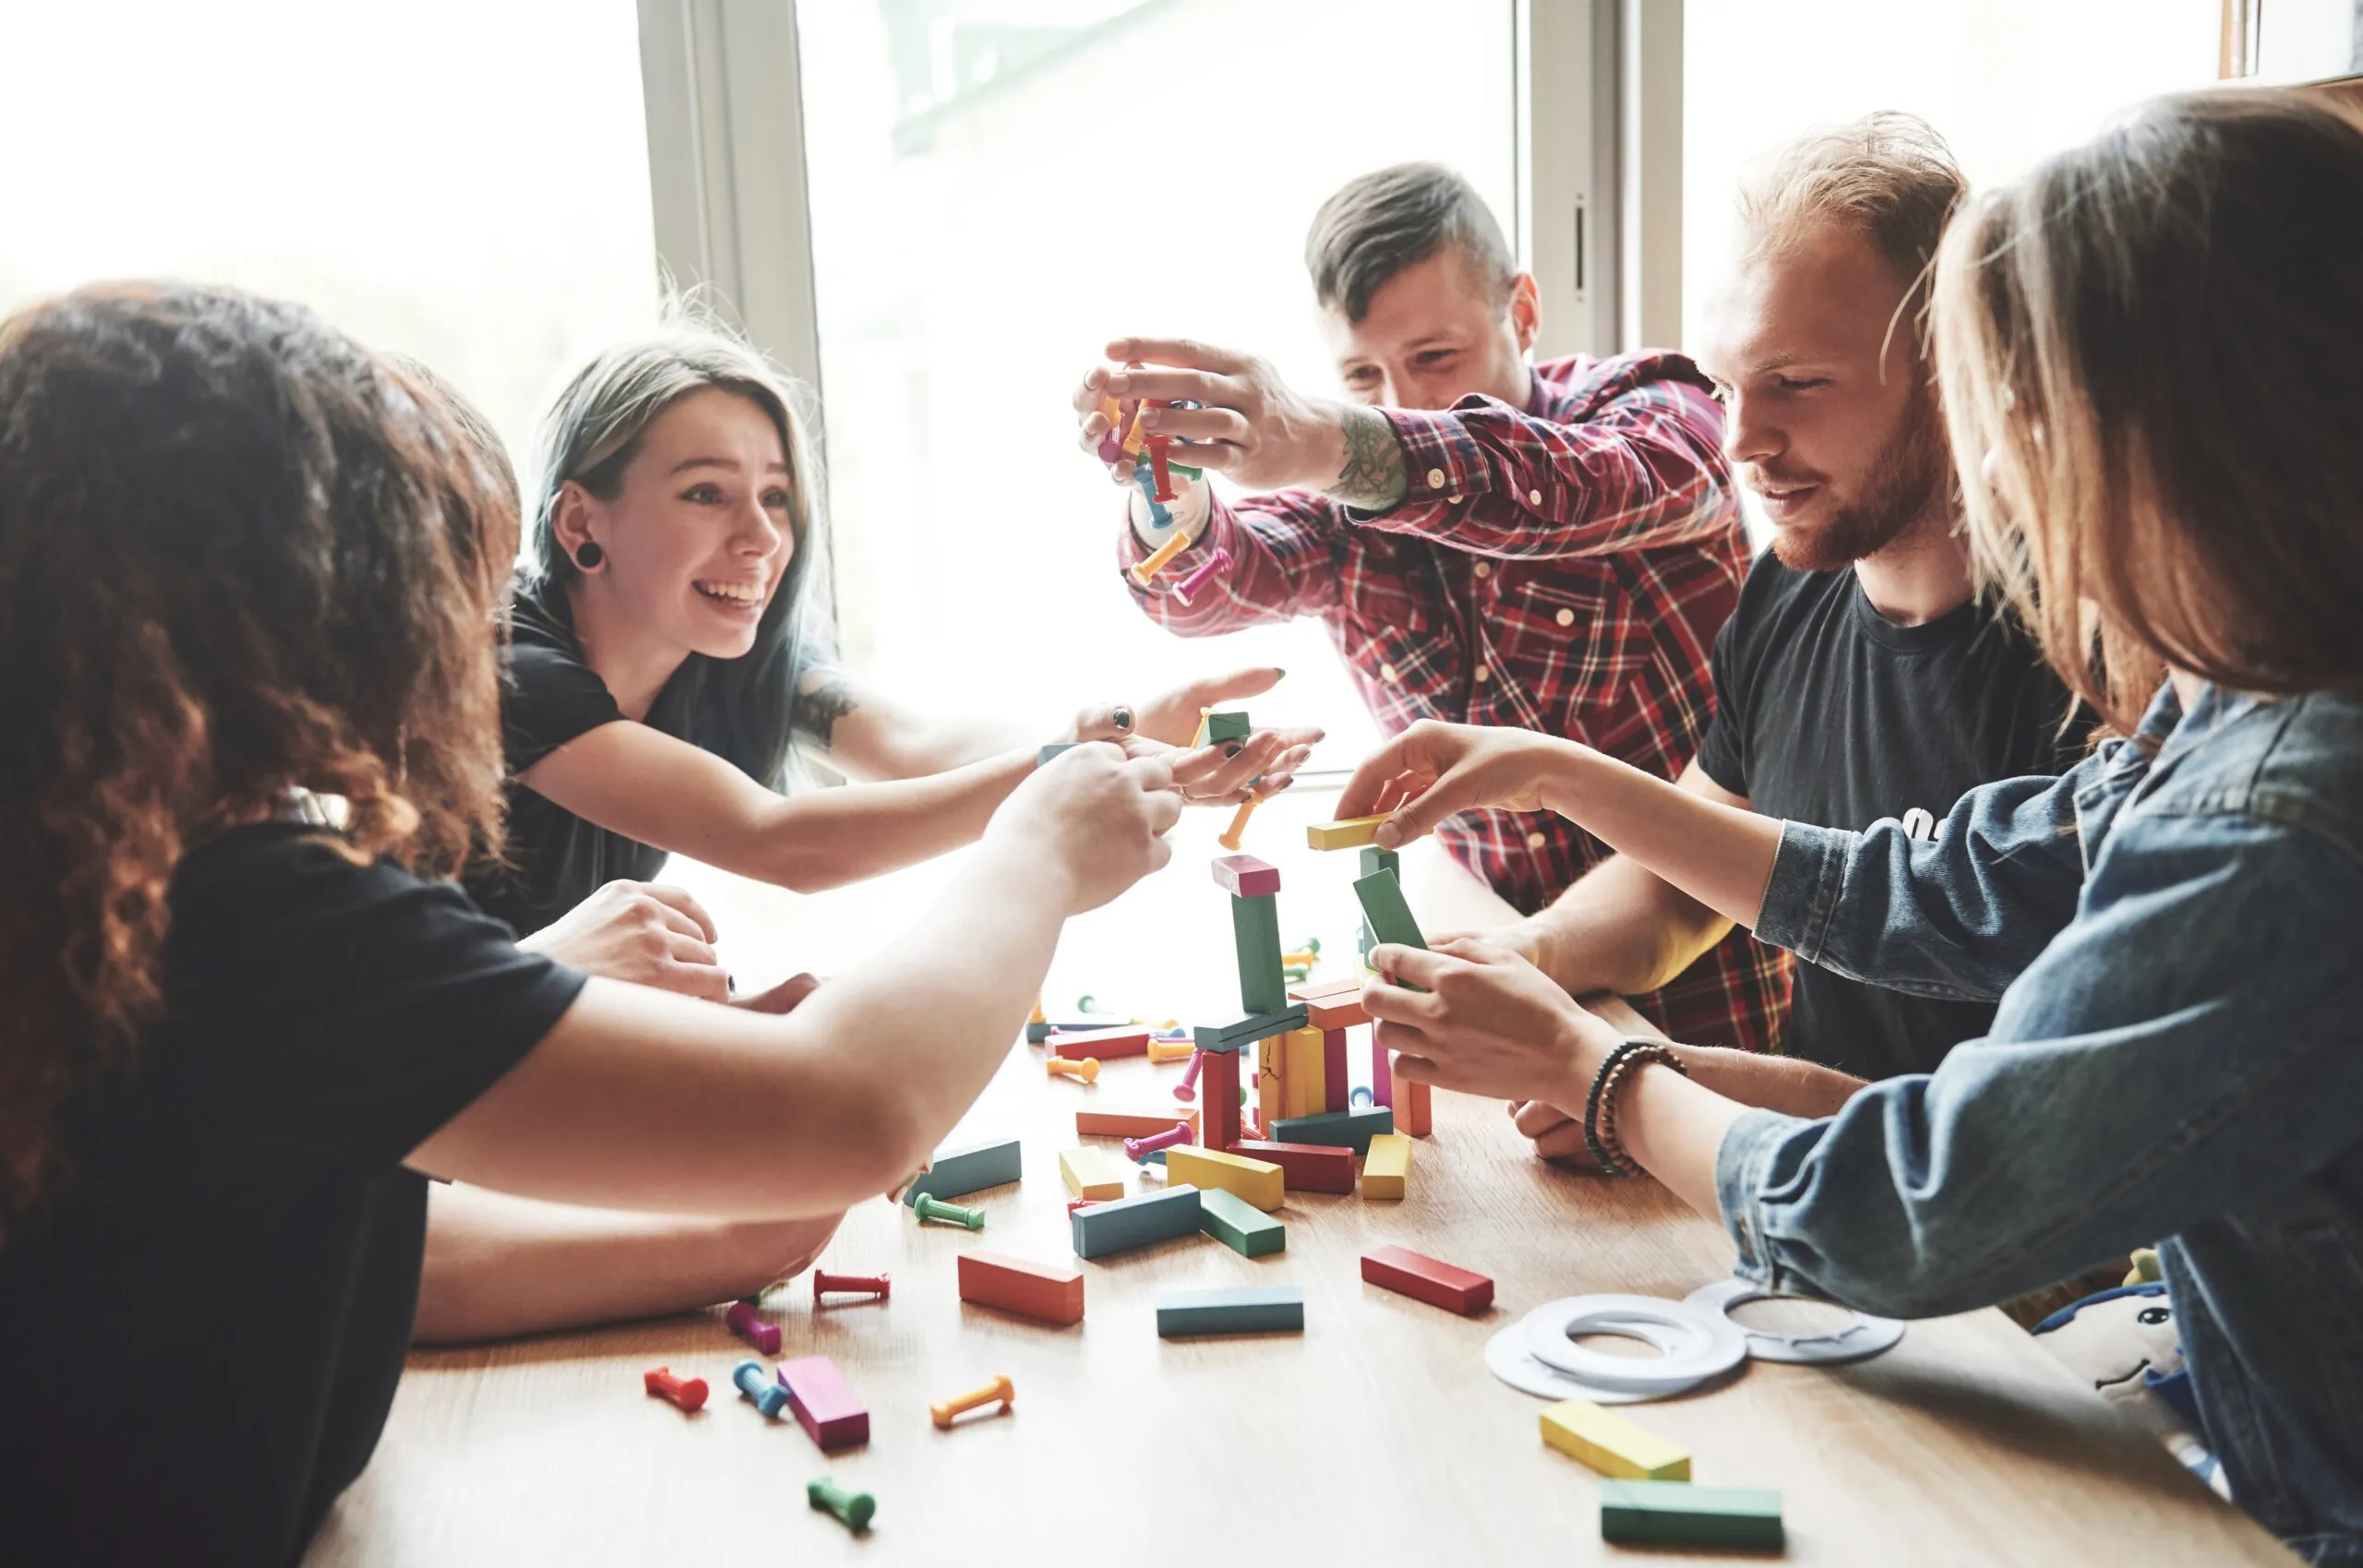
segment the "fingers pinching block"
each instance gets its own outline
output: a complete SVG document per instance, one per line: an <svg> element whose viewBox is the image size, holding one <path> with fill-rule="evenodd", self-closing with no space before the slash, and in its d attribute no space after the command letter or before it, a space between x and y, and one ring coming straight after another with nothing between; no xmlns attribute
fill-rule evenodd
<svg viewBox="0 0 2363 1568"><path fill-rule="evenodd" d="M693 1413L703 1406L708 1397L708 1386L704 1380L697 1378L680 1379L670 1374L668 1368L661 1367L643 1372L643 1384L646 1394L664 1398L686 1413Z"/></svg>
<svg viewBox="0 0 2363 1568"><path fill-rule="evenodd" d="M1218 711L1208 713L1206 724L1207 741L1211 744L1228 741L1245 741L1253 732L1249 714L1243 711Z"/></svg>
<svg viewBox="0 0 2363 1568"><path fill-rule="evenodd" d="M787 1391L778 1386L761 1361L748 1360L738 1363L733 1371L733 1381L744 1398L749 1399L765 1418L776 1419L787 1402Z"/></svg>
<svg viewBox="0 0 2363 1568"><path fill-rule="evenodd" d="M1367 816L1307 825L1309 846L1317 851L1332 851L1361 847L1373 844L1376 829L1389 819L1391 812L1382 812Z"/></svg>
<svg viewBox="0 0 2363 1568"><path fill-rule="evenodd" d="M875 1502L872 1494L847 1490L833 1484L831 1478L823 1476L808 1484L809 1506L831 1513L857 1535L864 1532L875 1515Z"/></svg>
<svg viewBox="0 0 2363 1568"><path fill-rule="evenodd" d="M1395 873L1383 871L1358 879L1352 885L1372 929L1379 941L1425 950L1426 942L1405 900ZM1424 989L1414 985L1407 988Z"/></svg>
<svg viewBox="0 0 2363 1568"><path fill-rule="evenodd" d="M747 1301L738 1301L726 1310L725 1323L738 1335L765 1355L776 1355L781 1346L781 1329L776 1325L762 1322L754 1306Z"/></svg>
<svg viewBox="0 0 2363 1568"><path fill-rule="evenodd" d="M933 1423L939 1430L950 1430L958 1416L985 1405L999 1402L1002 1415L1009 1413L1014 1407L1014 1385L1006 1375L995 1377L992 1383L965 1394L931 1405L930 1411Z"/></svg>
<svg viewBox="0 0 2363 1568"><path fill-rule="evenodd" d="M867 1442L870 1434L870 1415L853 1395L829 1358L815 1355L788 1362L777 1368L777 1382L787 1396L789 1410L824 1453Z"/></svg>
<svg viewBox="0 0 2363 1568"><path fill-rule="evenodd" d="M1046 1059L1046 1077L1063 1077L1088 1084L1096 1082L1100 1071L1098 1059L1086 1057L1077 1060L1056 1056Z"/></svg>

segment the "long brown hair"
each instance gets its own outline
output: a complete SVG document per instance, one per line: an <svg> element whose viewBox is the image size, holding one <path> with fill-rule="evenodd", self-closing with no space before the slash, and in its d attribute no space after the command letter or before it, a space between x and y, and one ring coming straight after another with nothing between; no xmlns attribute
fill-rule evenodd
<svg viewBox="0 0 2363 1568"><path fill-rule="evenodd" d="M2238 691L2273 695L2363 688L2363 126L2297 92L2218 90L2156 100L2089 143L2056 156L2017 185L1981 198L1954 226L1941 255L1935 304L1939 373L1978 573L2008 592L2065 681L2117 726L2130 726L2168 664Z"/></svg>
<svg viewBox="0 0 2363 1568"><path fill-rule="evenodd" d="M367 352L302 308L223 290L143 283L87 288L0 321L0 1240L53 1188L65 1167L60 1129L68 1103L131 1066L141 1030L159 1014L170 880L185 851L235 825L273 816L298 788L344 797L349 853L392 856L429 875L453 869L473 843L498 843L499 753L493 604L515 550L515 512L445 412Z"/></svg>

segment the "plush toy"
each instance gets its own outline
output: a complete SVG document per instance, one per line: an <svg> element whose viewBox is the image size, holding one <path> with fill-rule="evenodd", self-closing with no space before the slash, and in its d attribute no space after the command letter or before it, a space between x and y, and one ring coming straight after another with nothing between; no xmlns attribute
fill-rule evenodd
<svg viewBox="0 0 2363 1568"><path fill-rule="evenodd" d="M2218 1492L2228 1497L2227 1486L2201 1429L2165 1284L2143 1281L2089 1296L2041 1321L2032 1332L2073 1374L2089 1381L2099 1394L2159 1438L2172 1454Z"/></svg>

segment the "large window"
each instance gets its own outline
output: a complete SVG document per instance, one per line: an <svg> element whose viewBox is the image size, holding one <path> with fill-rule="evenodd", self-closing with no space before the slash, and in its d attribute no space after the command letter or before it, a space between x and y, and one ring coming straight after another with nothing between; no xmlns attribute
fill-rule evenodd
<svg viewBox="0 0 2363 1568"><path fill-rule="evenodd" d="M484 407L521 459L536 406L572 354L655 320L656 279L633 0L415 0L391 8L282 0L160 4L40 4L0 7L0 312L95 278L172 276L221 281L303 301L365 341L421 357Z"/></svg>
<svg viewBox="0 0 2363 1568"><path fill-rule="evenodd" d="M1300 387L1334 390L1301 257L1305 228L1319 201L1350 176L1405 158L1440 159L1468 174L1508 227L1515 202L1510 0L838 0L798 6L830 481L847 656L892 689L928 693L932 703L1048 717L1197 673L1268 661L1292 672L1281 693L1254 705L1258 717L1325 723L1337 760L1361 756L1373 730L1314 621L1199 645L1181 643L1146 622L1117 582L1113 551L1122 497L1074 444L1069 393L1111 336L1167 330L1265 355Z"/></svg>

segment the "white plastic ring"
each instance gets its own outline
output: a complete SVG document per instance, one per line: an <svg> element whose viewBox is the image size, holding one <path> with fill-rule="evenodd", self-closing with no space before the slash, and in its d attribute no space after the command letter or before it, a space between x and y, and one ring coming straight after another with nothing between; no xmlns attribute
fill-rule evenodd
<svg viewBox="0 0 2363 1568"><path fill-rule="evenodd" d="M1523 1320L1529 1349L1538 1359L1587 1383L1653 1395L1679 1393L1732 1370L1746 1359L1746 1342L1739 1327L1725 1316L1667 1299L1629 1295L1600 1295L1563 1299L1535 1309ZM1642 1360L1601 1353L1574 1343L1575 1335L1602 1333L1640 1339L1662 1351L1661 1360Z"/></svg>
<svg viewBox="0 0 2363 1568"><path fill-rule="evenodd" d="M1642 1402L1653 1396L1627 1390L1601 1388L1582 1382L1537 1359L1528 1348L1523 1321L1507 1324L1489 1339L1485 1350L1486 1367L1497 1377L1516 1389L1553 1401L1578 1397L1602 1406Z"/></svg>
<svg viewBox="0 0 2363 1568"><path fill-rule="evenodd" d="M1750 1356L1769 1361L1802 1364L1834 1364L1865 1359L1890 1349L1903 1336L1904 1325L1900 1321L1856 1312L1851 1324L1832 1334L1780 1335L1739 1326ZM1687 1304L1727 1316L1732 1308L1756 1300L1785 1299L1735 1277L1703 1286L1685 1299Z"/></svg>

